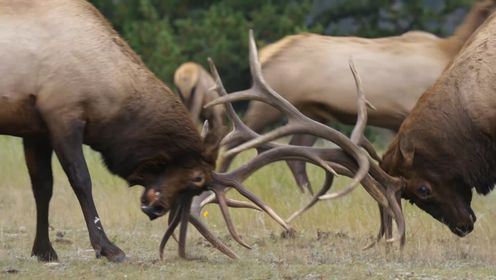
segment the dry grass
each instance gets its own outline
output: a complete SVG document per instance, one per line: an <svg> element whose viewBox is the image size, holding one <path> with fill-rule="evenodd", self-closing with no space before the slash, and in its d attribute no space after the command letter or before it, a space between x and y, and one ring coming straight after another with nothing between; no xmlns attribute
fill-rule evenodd
<svg viewBox="0 0 496 280"><path fill-rule="evenodd" d="M35 225L35 208L19 139L0 137L0 177L0 279L51 278L160 279L164 278L181 279L365 279L496 279L496 227L492 225L496 220L495 196L475 197L473 204L479 219L474 232L462 239L455 236L446 228L413 206L405 205L407 224L407 245L402 255L395 247L386 255L384 243L368 251L361 250L374 236L378 227L378 212L372 200L361 188L349 196L339 200L322 203L293 223L299 234L296 239L283 239L279 237L280 227L260 212L245 210L232 210L235 223L253 249L247 250L233 243L229 238L216 207L210 206L206 209L210 214L205 218L211 229L218 233L241 256L241 260L232 261L212 248L195 232L191 231L188 244L189 255L197 259L187 261L179 259L176 252L177 246L173 241L168 245L165 261L158 260L158 245L166 226L164 218L151 222L139 210L140 187L127 188L125 182L110 175L100 163L99 155L88 150L86 154L93 180L95 201L108 236L131 257L126 264L115 264L94 258L79 205L58 163L54 160L56 181L51 207L51 238L62 262L57 264L43 264L30 257ZM246 184L282 215L286 216L303 204L309 197L298 192L284 164L275 164L256 173ZM323 175L312 168L311 173L316 186ZM343 185L346 179L340 179L339 184Z"/></svg>

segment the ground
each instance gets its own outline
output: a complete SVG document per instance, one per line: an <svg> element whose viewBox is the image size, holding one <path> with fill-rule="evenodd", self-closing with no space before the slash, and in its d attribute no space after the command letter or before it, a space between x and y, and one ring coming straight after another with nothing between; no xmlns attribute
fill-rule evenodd
<svg viewBox="0 0 496 280"><path fill-rule="evenodd" d="M475 196L473 203L478 219L473 233L464 238L458 238L445 227L417 208L407 203L404 205L407 225L407 244L402 252L395 243L388 249L384 242L367 251L361 249L373 239L379 226L377 206L361 187L348 196L334 201L322 202L292 223L297 231L297 238L287 239L279 237L282 229L264 214L253 210L232 210L235 225L253 249L249 250L238 245L230 239L216 206L207 206L204 220L240 256L240 260L231 260L213 248L192 228L188 238L187 252L190 260L182 260L177 255L177 245L172 239L167 246L164 260L159 259L158 246L166 227L166 219L162 218L150 222L139 208L140 187L128 188L124 181L110 175L102 165L99 155L86 149L86 156L93 179L95 200L100 216L109 238L128 254L129 260L122 264L111 263L104 259L96 259L91 247L79 204L55 158L55 188L50 211L51 239L60 259L60 263L40 263L30 256L35 228L35 208L19 139L0 136L0 258L0 279L213 279L496 279L496 206L496 195L492 194L485 197ZM309 194L301 194L294 184L285 164L275 164L256 173L245 184L285 218L309 199ZM315 189L323 177L319 170L310 169ZM343 186L347 179L340 179L337 187ZM250 155L243 155L238 163L246 160Z"/></svg>

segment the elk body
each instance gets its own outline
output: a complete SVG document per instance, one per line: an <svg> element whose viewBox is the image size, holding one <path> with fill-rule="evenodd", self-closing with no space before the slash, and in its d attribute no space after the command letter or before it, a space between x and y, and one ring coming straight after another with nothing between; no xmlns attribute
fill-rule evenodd
<svg viewBox="0 0 496 280"><path fill-rule="evenodd" d="M208 121L214 127L218 127L222 126L225 115L225 110L223 106L217 106L203 110L203 106L217 98L218 96L216 91L211 91L210 89L215 86L215 82L207 71L199 64L192 62L186 62L178 67L174 75L174 82L178 90L179 95L188 109L195 124L199 125L201 122L200 118Z"/></svg>
<svg viewBox="0 0 496 280"><path fill-rule="evenodd" d="M324 36L315 34L302 34L285 37L279 41L265 47L259 52L264 76L269 85L309 117L322 122L335 120L348 124L355 123L357 113L354 81L348 69L348 57L353 56L360 73L368 73L363 78L363 85L367 93L367 99L377 108L369 113L369 125L397 130L422 93L434 83L450 60L454 57L464 43L496 7L496 0L484 0L476 3L452 36L445 38L439 38L429 33L416 31L406 33L400 36L370 39L369 38ZM244 120L254 131L260 131L280 118L280 113L266 104L251 101Z"/></svg>
<svg viewBox="0 0 496 280"><path fill-rule="evenodd" d="M476 217L471 207L472 189L481 194L487 194L493 189L496 182L496 104L496 19L493 14L464 47L437 81L420 99L400 128L398 133L385 154L381 165L391 175L404 177L407 183L402 196L448 226L452 232L460 236L464 236L472 231Z"/></svg>
<svg viewBox="0 0 496 280"><path fill-rule="evenodd" d="M168 88L148 70L139 58L117 34L95 8L85 1L48 0L44 1L0 1L0 123L0 133L22 137L25 155L37 208L37 228L32 254L45 261L56 260L57 256L49 241L48 226L48 212L53 184L51 162L52 152L56 154L80 203L88 229L91 243L98 256L103 255L113 261L119 261L125 258L124 253L107 238L93 201L91 181L81 147L85 143L100 152L106 165L111 172L123 178L131 185L139 184L146 187L142 199L143 211L152 218L162 215L177 204L183 193L188 192L198 193L209 178L216 157L215 152L210 154L188 116L187 110Z"/></svg>

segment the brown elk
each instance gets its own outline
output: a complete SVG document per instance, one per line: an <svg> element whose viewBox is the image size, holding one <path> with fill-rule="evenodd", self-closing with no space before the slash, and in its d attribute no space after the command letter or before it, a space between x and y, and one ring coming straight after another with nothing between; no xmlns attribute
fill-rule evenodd
<svg viewBox="0 0 496 280"><path fill-rule="evenodd" d="M306 160L330 171L329 165L314 148L305 149L275 148L258 156L250 163L230 173L214 173L214 168L219 139L214 129L202 139L189 117L186 109L176 96L151 72L90 3L83 0L7 1L0 1L0 90L0 133L23 138L25 156L36 204L37 216L36 234L32 254L42 261L57 260L57 255L50 242L48 230L49 224L48 213L53 186L51 162L52 152L56 154L80 203L92 245L98 257L105 256L112 261L122 261L126 255L107 238L93 200L91 180L81 147L85 143L100 153L109 171L126 180L131 185L142 185L144 190L141 200L142 209L152 220L169 212L169 227L162 242L161 249L176 227L180 224L179 253L183 257L188 220L216 247L234 258L233 253L211 234L202 222L189 214L192 197L209 189L214 191L230 232L236 241L246 246L234 229L227 210L228 206L247 206L247 204L227 199L224 194L227 188L234 188L288 229L284 221L240 183L255 170L272 161L291 159ZM307 129L303 131L334 141L345 155L352 158L354 178L349 190L366 176L369 164L366 157L357 145L341 134L318 123L314 124L309 119L309 123L318 128L314 132Z"/></svg>
<svg viewBox="0 0 496 280"><path fill-rule="evenodd" d="M216 106L208 109L203 109L203 106L212 101L218 97L216 91L209 90L215 85L215 82L207 71L199 64L192 62L187 62L180 65L175 72L174 77L174 82L178 91L178 93L181 99L190 112L193 122L198 126L201 122L200 118L206 120L208 120L212 127L218 127L222 126L225 113L224 107L220 106Z"/></svg>
<svg viewBox="0 0 496 280"><path fill-rule="evenodd" d="M352 76L348 70L348 57L353 56L361 73L368 73L363 78L363 84L367 92L367 99L377 108L369 113L369 125L397 130L422 93L433 84L448 63L471 35L496 8L496 0L482 0L475 3L463 22L455 31L453 35L447 38L439 38L429 33L416 31L393 37L371 39L367 38L325 36L314 34L302 34L289 36L263 48L260 52L263 74L269 85L298 108L302 112L313 119L324 123L333 120L349 124L355 121L357 113L355 103L355 88ZM281 117L281 113L265 103L251 102L244 119L247 125L258 133ZM313 193L303 165L295 162L288 162L302 192L306 188ZM297 135L290 141L293 145L312 145L316 138L306 135ZM226 158L220 170L226 170L231 160ZM227 143L228 147L239 143Z"/></svg>
<svg viewBox="0 0 496 280"><path fill-rule="evenodd" d="M494 110L496 103L495 67L496 63L496 19L493 14L463 48L432 87L424 93L403 124L384 156L381 165L389 174L405 178L407 183L401 197L413 203L450 228L452 232L459 236L464 236L472 231L476 217L471 207L472 189L481 194L487 194L493 189L496 182L495 170L496 166L496 115Z"/></svg>

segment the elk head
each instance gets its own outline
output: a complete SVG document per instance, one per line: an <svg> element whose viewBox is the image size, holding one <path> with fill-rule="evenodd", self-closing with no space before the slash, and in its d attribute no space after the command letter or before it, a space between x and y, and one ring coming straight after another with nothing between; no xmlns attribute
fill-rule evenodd
<svg viewBox="0 0 496 280"><path fill-rule="evenodd" d="M141 209L152 220L166 214L170 209L175 208L177 203L184 203L185 198L197 195L206 190L208 185L212 180L212 175L213 165L202 160L200 163L193 162L189 163L181 163L175 166L167 167L164 172L153 173L153 170L143 174L143 181L139 184L146 187L141 197Z"/></svg>
<svg viewBox="0 0 496 280"><path fill-rule="evenodd" d="M388 150L384 155L382 164L384 169L393 176L402 176L406 182L406 185L400 196L405 199L416 205L428 213L437 220L447 225L453 233L461 237L465 236L473 230L476 217L470 205L472 197L472 187L466 183L462 176L448 170L439 170L439 166L447 166L456 165L455 161L444 165L430 158L442 158L442 148L432 149L429 147L415 146L413 137L405 137L400 133L395 139ZM441 153L433 157L431 153Z"/></svg>

